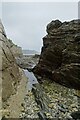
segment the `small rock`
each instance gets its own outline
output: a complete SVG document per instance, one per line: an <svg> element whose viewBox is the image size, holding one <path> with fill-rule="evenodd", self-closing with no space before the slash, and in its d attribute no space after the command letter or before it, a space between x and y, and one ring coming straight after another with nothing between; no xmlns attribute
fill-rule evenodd
<svg viewBox="0 0 80 120"><path fill-rule="evenodd" d="M73 108L73 111L77 111L77 108Z"/></svg>
<svg viewBox="0 0 80 120"><path fill-rule="evenodd" d="M46 116L51 116L50 113L46 113Z"/></svg>
<svg viewBox="0 0 80 120"><path fill-rule="evenodd" d="M52 103L48 105L49 108L53 108L54 104L55 103Z"/></svg>
<svg viewBox="0 0 80 120"><path fill-rule="evenodd" d="M35 108L34 111L39 111L39 108Z"/></svg>
<svg viewBox="0 0 80 120"><path fill-rule="evenodd" d="M71 107L74 108L75 106L75 104L71 104Z"/></svg>
<svg viewBox="0 0 80 120"><path fill-rule="evenodd" d="M25 112L24 107L23 109L22 107L21 112Z"/></svg>
<svg viewBox="0 0 80 120"><path fill-rule="evenodd" d="M66 111L66 109L62 108L59 106L58 108L61 112L65 113Z"/></svg>
<svg viewBox="0 0 80 120"><path fill-rule="evenodd" d="M41 112L38 112L38 115L41 120L47 120L45 114Z"/></svg>

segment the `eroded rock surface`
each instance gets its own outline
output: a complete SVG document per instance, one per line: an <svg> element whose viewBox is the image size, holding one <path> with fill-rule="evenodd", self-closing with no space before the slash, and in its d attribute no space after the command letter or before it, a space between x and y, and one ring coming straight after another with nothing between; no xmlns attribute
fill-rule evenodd
<svg viewBox="0 0 80 120"><path fill-rule="evenodd" d="M53 21L47 25L47 33L48 33L43 39L43 45L39 62L36 67L35 67L33 71L37 74L43 77L45 77L49 78L54 81L60 84L64 85L68 87L77 88L75 89L80 89L80 20L73 20L69 22L62 22L58 20L54 20L56 21Z"/></svg>
<svg viewBox="0 0 80 120"><path fill-rule="evenodd" d="M0 76L2 80L2 99L4 103L10 96L10 95L14 94L17 86L21 78L21 75L19 71L19 68L16 63L15 56L13 52L13 50L11 50L14 45L10 40L8 40L7 36L6 36L4 28L0 20L0 54L1 52L0 56L1 58L0 60L2 60L2 64L0 66L0 74L1 72L2 76ZM16 46L14 50L17 49L18 52L18 48Z"/></svg>
<svg viewBox="0 0 80 120"><path fill-rule="evenodd" d="M30 70L37 64L39 59L39 55L35 55L37 54L33 55L23 55L19 57L16 58L16 61L19 67L23 68L21 69L26 69Z"/></svg>
<svg viewBox="0 0 80 120"><path fill-rule="evenodd" d="M12 52L15 57L19 57L23 55L22 50L22 48L16 45L11 41L13 40L8 39L9 43L9 46Z"/></svg>

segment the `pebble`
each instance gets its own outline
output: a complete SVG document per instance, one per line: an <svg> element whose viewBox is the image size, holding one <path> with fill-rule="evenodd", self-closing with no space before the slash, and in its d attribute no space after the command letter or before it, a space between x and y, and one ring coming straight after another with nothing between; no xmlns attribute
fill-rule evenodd
<svg viewBox="0 0 80 120"><path fill-rule="evenodd" d="M58 108L61 112L65 113L66 111L66 109L64 109L59 106Z"/></svg>
<svg viewBox="0 0 80 120"><path fill-rule="evenodd" d="M39 111L39 108L35 108L34 111Z"/></svg>
<svg viewBox="0 0 80 120"><path fill-rule="evenodd" d="M52 103L48 105L49 108L53 108L54 104L55 103Z"/></svg>
<svg viewBox="0 0 80 120"><path fill-rule="evenodd" d="M74 108L75 108L76 105L75 104L71 104L71 107Z"/></svg>
<svg viewBox="0 0 80 120"><path fill-rule="evenodd" d="M46 83L41 86L44 86L45 91L48 97L51 99L50 104L48 104L48 107L51 109L49 110L54 112L55 113L51 115L58 117L57 116L61 118L61 120L65 118L67 118L71 119L72 117L70 115L73 111L77 111L79 107L80 104L78 102L77 96L74 95L74 90L72 89L67 88L60 85L53 83L55 84L51 83L51 86L48 82L46 85ZM50 93L49 91L50 88ZM54 90L55 89L57 90Z"/></svg>
<svg viewBox="0 0 80 120"><path fill-rule="evenodd" d="M50 113L46 113L45 112L46 116L51 116L51 114Z"/></svg>
<svg viewBox="0 0 80 120"><path fill-rule="evenodd" d="M77 111L78 109L77 108L73 108L73 111Z"/></svg>
<svg viewBox="0 0 80 120"><path fill-rule="evenodd" d="M37 106L37 102L36 104L35 99L33 93L30 91L29 90L26 94L25 98L24 99L24 103L21 104L21 106L24 106L24 109L22 109L22 114L23 118L38 118L37 111L38 113L39 109ZM23 114L24 113L26 114Z"/></svg>
<svg viewBox="0 0 80 120"><path fill-rule="evenodd" d="M78 110L78 104L80 105L78 102L77 98L78 97L74 95L74 90L70 89L54 83L44 84L44 83L40 85L43 86L44 86L44 91L42 91L41 92L42 95L43 93L44 92L50 100L50 103L47 103L45 99L42 98L44 105L44 110L40 110L42 109L40 108L39 107L36 101L35 100L33 93L31 91L27 92L25 97L24 100L24 105L23 103L20 105L25 107L25 112L23 108L22 112L22 116L28 118L39 118L39 117L43 118L44 117L45 119L45 116L46 115L47 118L56 118L55 120L57 119L58 120L59 117L60 119L61 120L68 120L72 119L71 114L73 112ZM45 114L45 115L44 114L41 113L44 111ZM45 108L46 106L46 110Z"/></svg>
<svg viewBox="0 0 80 120"><path fill-rule="evenodd" d="M23 108L22 107L21 112L25 112L25 109Z"/></svg>

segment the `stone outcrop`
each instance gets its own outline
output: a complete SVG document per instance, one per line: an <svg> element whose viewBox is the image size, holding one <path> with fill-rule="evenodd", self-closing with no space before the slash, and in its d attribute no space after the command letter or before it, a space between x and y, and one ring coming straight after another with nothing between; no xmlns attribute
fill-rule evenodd
<svg viewBox="0 0 80 120"><path fill-rule="evenodd" d="M22 48L16 45L11 41L13 40L8 39L9 43L9 46L12 52L15 57L19 57L23 55L22 50Z"/></svg>
<svg viewBox="0 0 80 120"><path fill-rule="evenodd" d="M21 56L17 58L16 57L16 61L19 67L23 69L27 69L31 71L36 64L37 64L39 59L39 55L29 55L31 56L27 55L23 55Z"/></svg>
<svg viewBox="0 0 80 120"><path fill-rule="evenodd" d="M50 78L51 80L63 85L77 89L80 89L80 20L73 20L69 22L62 22L58 20L54 20L56 21L53 21L47 25L47 33L48 33L43 39L43 45L39 62L35 68L33 69L34 73L35 73L40 76Z"/></svg>
<svg viewBox="0 0 80 120"><path fill-rule="evenodd" d="M17 86L21 78L21 75L19 71L19 68L16 63L15 56L13 51L16 49L18 49L16 46L14 50L12 50L12 46L14 46L14 44L9 40L8 39L5 33L4 28L0 20L0 59L1 57L0 62L1 60L0 65L0 77L2 80L2 99L4 103L10 96L10 95L14 94Z"/></svg>

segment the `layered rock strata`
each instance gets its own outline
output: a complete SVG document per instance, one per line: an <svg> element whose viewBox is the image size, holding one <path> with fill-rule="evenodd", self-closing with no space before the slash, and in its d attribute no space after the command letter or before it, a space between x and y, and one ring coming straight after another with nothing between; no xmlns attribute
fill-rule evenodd
<svg viewBox="0 0 80 120"><path fill-rule="evenodd" d="M43 46L41 52L41 54L39 62L35 68L33 69L34 73L35 73L43 77L46 77L51 79L51 80L63 85L67 86L68 87L77 88L75 89L80 89L80 20L73 20L69 22L62 22L58 20L57 20L50 22L47 26L47 34L43 39Z"/></svg>

